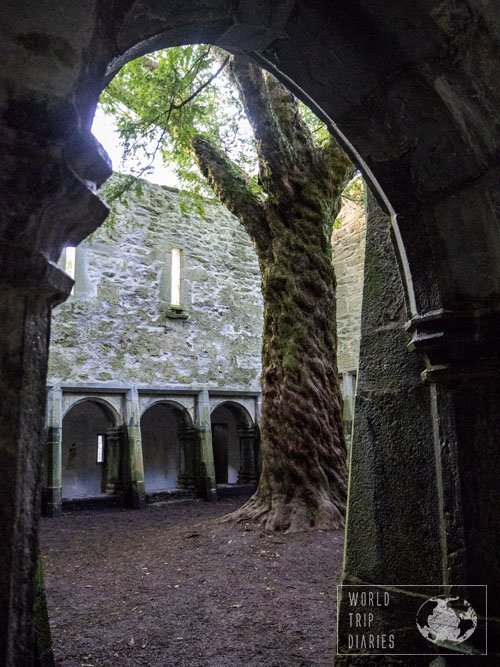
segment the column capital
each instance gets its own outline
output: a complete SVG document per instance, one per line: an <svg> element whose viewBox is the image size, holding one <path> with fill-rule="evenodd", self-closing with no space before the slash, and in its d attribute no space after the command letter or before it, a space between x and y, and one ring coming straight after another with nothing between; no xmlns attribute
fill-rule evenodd
<svg viewBox="0 0 500 667"><path fill-rule="evenodd" d="M121 426L116 426L118 427L113 427L106 430L106 437L112 439L120 439L123 435L123 427Z"/></svg>
<svg viewBox="0 0 500 667"><path fill-rule="evenodd" d="M46 300L51 305L56 305L64 301L69 295L73 286L73 280L40 252L32 251L9 242L3 242L0 251L0 290L25 290Z"/></svg>
<svg viewBox="0 0 500 667"><path fill-rule="evenodd" d="M406 324L406 331L412 336L408 346L410 350L421 352L426 360L427 368L422 374L422 379L435 383L453 383L498 375L500 368L500 351L498 343L498 333L500 329L500 314L498 310L484 308L465 311L455 311L443 309L432 311L415 317Z"/></svg>
<svg viewBox="0 0 500 667"><path fill-rule="evenodd" d="M178 430L178 437L180 438L189 439L197 437L200 433L200 429L195 426L181 426Z"/></svg>
<svg viewBox="0 0 500 667"><path fill-rule="evenodd" d="M97 194L96 189L112 172L111 163L103 148L89 131L77 128L61 137L51 138L4 124L0 122L0 147L3 159L3 169L0 175L0 187L3 205L0 213L3 235L0 256L0 273L4 287L33 289L46 284L51 288L56 281L56 292L63 295L71 290L72 281L65 279L66 287L61 290L60 277L64 275L55 265L63 248L68 245L75 246L101 225L108 213L108 208Z"/></svg>

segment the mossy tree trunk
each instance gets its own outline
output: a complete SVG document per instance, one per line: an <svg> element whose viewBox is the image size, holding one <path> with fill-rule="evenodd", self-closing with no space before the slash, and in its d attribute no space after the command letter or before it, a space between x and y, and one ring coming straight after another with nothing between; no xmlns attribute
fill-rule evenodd
<svg viewBox="0 0 500 667"><path fill-rule="evenodd" d="M333 138L322 146L317 146L299 113L296 99L275 79L252 64L245 56L234 56L231 71L255 135L259 162L259 181L266 196L254 193L246 174L221 151L204 138L198 137L193 144L199 166L217 195L238 218L254 241L261 269L264 306L261 443L262 471L257 491L247 503L232 516L238 520L256 521L269 530L333 529L343 526L346 501L346 449L342 429L342 404L336 360L335 278L331 260L331 229L340 205L341 190L353 172L352 164Z"/></svg>

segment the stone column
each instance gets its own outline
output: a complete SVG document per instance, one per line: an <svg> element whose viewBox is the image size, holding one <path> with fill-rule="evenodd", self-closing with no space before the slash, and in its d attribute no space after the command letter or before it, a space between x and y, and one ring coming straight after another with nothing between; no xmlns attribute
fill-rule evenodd
<svg viewBox="0 0 500 667"><path fill-rule="evenodd" d="M417 317L405 326L404 292L391 239L389 220L369 199L360 359L351 460L343 584L379 584L398 600L390 620L400 646L415 646L419 638L413 621L402 627L403 609L413 609L437 592L416 587L436 584L453 594L451 586L489 585L488 651L493 651L499 613L500 501L498 478L500 467L500 449L495 429L500 417L497 346L494 342L499 330L498 317L488 313L477 317L439 312ZM456 664L449 656L432 661L432 657L348 656L336 656L335 665L439 665ZM341 595L339 614L340 629L352 610L347 596ZM475 657L479 665L493 665L498 658ZM457 653L468 651L467 642L456 645ZM429 641L422 652L436 652ZM399 588L414 585L414 589Z"/></svg>
<svg viewBox="0 0 500 667"><path fill-rule="evenodd" d="M252 427L239 427L238 431L240 458L240 466L238 474L238 483L243 484L255 484L258 478L257 471L257 465L255 448L256 434L256 429Z"/></svg>
<svg viewBox="0 0 500 667"><path fill-rule="evenodd" d="M145 507L144 466L143 462L142 443L140 423L140 413L139 398L137 388L135 386L127 392L125 410L125 438L126 444L125 469L124 480L125 484L124 491L124 502L125 506L136 509L141 509Z"/></svg>
<svg viewBox="0 0 500 667"><path fill-rule="evenodd" d="M199 432L200 442L200 468L199 493L207 500L217 500L217 492L214 463L212 438L210 414L210 407L208 390L203 390L198 395L196 425Z"/></svg>
<svg viewBox="0 0 500 667"><path fill-rule="evenodd" d="M42 491L42 513L48 517L56 517L62 515L62 391L60 387L54 387L49 393L47 410L48 420L45 463L45 481Z"/></svg>
<svg viewBox="0 0 500 667"><path fill-rule="evenodd" d="M43 454L46 438L46 376L51 305L67 296L71 289L72 281L54 265L48 262L41 254L20 248L3 241L0 250L0 468L2 475L0 490L0 656L0 664L9 666L31 664L34 647L33 620L38 522L41 503L42 470Z"/></svg>
<svg viewBox="0 0 500 667"><path fill-rule="evenodd" d="M114 428L106 431L105 438L105 469L104 490L106 493L115 494L123 491L123 464L123 433L122 428Z"/></svg>
<svg viewBox="0 0 500 667"><path fill-rule="evenodd" d="M67 298L74 282L56 266L61 250L70 243L77 245L101 224L107 214L107 208L96 194L96 189L111 173L111 164L104 151L90 133L73 105L73 114L60 116L52 131L47 132L46 109L43 102L30 112L28 125L22 119L20 130L16 124L20 116L14 112L5 126L5 115L0 122L0 143L2 155L0 223L2 234L0 253L0 470L2 477L0 488L0 664L9 667L34 664L33 612L35 596L35 575L42 479L41 472L46 436L46 379L51 307ZM56 128L60 128L59 140L55 139ZM71 126L65 123L72 116Z"/></svg>
<svg viewBox="0 0 500 667"><path fill-rule="evenodd" d="M199 476L200 464L200 440L198 428L190 427L184 427L179 430L178 434L180 445L180 461L178 483L178 488L193 490L196 488Z"/></svg>
<svg viewBox="0 0 500 667"><path fill-rule="evenodd" d="M447 585L488 585L488 652L491 660L479 659L480 664L498 664L500 657L500 352L499 344L500 312L466 312L436 311L414 319L406 326L412 335L410 348L423 353L427 367L422 376L430 388L435 452L435 460L440 513L443 580Z"/></svg>
<svg viewBox="0 0 500 667"><path fill-rule="evenodd" d="M436 474L432 417L430 406L430 388L422 381L423 359L407 349L409 339L405 331L406 312L403 286L391 240L390 221L369 195L359 369L350 460L349 487L344 568L341 583L347 585L368 583L389 586L400 584L441 584L443 573L441 550L440 515ZM349 667L357 665L419 664L406 657L400 662L388 656L359 657L350 655L335 658L335 664ZM340 636L344 636L342 622L352 610L347 597L341 595L339 613ZM397 616L394 620L396 632L405 633L405 628L398 628ZM347 652L349 646L341 645L341 652Z"/></svg>

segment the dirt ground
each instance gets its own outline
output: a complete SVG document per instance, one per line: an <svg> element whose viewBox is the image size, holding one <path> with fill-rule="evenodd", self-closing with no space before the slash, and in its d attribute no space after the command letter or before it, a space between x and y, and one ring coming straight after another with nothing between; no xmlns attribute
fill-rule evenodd
<svg viewBox="0 0 500 667"><path fill-rule="evenodd" d="M343 532L269 535L251 528L218 522L218 518L238 507L243 500L226 499L213 504L199 501L153 505L142 512L107 510L68 513L59 519L43 519L42 548L56 663L59 667L183 667L235 667L240 665L260 667L332 666L336 617L335 599L341 564Z"/></svg>

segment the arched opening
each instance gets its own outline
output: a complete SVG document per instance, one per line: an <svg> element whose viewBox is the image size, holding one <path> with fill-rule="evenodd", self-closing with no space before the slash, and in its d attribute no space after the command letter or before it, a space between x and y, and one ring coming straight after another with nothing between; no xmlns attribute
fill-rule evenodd
<svg viewBox="0 0 500 667"><path fill-rule="evenodd" d="M11 381L3 399L4 425L2 468L5 472L3 539L20 557L6 565L8 587L2 589L3 629L11 612L19 632L0 653L14 663L28 662L29 642L25 641L32 596L25 573L34 571L30 541L37 525L36 513L28 511L36 494L36 464L26 465L40 435L43 409L34 381L44 384L45 353L42 342L35 350L29 373L26 366L26 341L47 339L49 315L39 316L48 294L39 269L44 258L56 259L64 242L82 240L107 215L93 194L93 182L103 182L108 168L83 128L88 126L106 62L119 61L129 50L135 53L196 38L262 53L267 62L281 64L283 74L312 97L352 140L380 182L400 216L395 236L408 253L408 267L415 289L414 347L433 353L429 365L446 377L431 376L436 444L436 473L425 487L452 490L438 505L441 547L432 552L437 565L442 551L453 556L441 566L451 584L469 572L468 581L494 582L495 563L487 564L485 554L497 554L493 519L499 515L494 503L481 501L494 487L493 471L499 470L493 441L497 385L489 378L498 364L497 326L498 278L497 208L492 193L496 185L498 114L492 53L495 47L495 18L491 3L386 3L383 11L373 3L361 3L353 14L352 3L264 3L252 12L251 2L211 3L209 11L200 12L200 2L184 2L181 10L172 3L115 3L110 11L97 14L71 2L63 16L45 3L39 7L23 2L2 36L13 54L4 61L7 96L3 140L7 155L5 178L10 178L5 267L5 313L13 321L2 336L10 352L2 362ZM388 473L380 482L394 486L397 501L420 508L419 494ZM60 48L46 48L40 58L40 43L56 29L61 40L76 46L62 62ZM367 538L354 549L374 561L374 572L382 558L373 553L373 540ZM400 532L426 527L426 517L410 512ZM404 422L387 409L369 421L384 424L388 416L404 430ZM462 499L475 509L464 528ZM17 266L28 257L33 261L19 274L25 282L19 283ZM443 467L439 461L441 442L447 443ZM20 405L29 420L13 419ZM380 470L390 471L391 458L384 458ZM351 493L352 504L364 505L355 491ZM415 412L423 411L428 401L415 404ZM466 390L469 377L475 378L472 391ZM383 560L390 563L392 554L383 553ZM40 298L32 286L43 287ZM429 544L424 530L421 544Z"/></svg>
<svg viewBox="0 0 500 667"><path fill-rule="evenodd" d="M162 401L154 404L145 411L141 418L140 425L141 427L145 490L147 494L159 492L172 491L180 486L184 486L182 473L185 473L184 456L183 449L187 431L191 425L191 420L185 409L175 403Z"/></svg>
<svg viewBox="0 0 500 667"><path fill-rule="evenodd" d="M234 402L223 402L212 411L211 418L212 439L216 484L255 484L258 476L258 452L257 433L250 415L243 407Z"/></svg>
<svg viewBox="0 0 500 667"><path fill-rule="evenodd" d="M111 409L101 402L93 399L84 399L69 409L62 421L62 491L63 499L87 498L98 496L104 493L113 494L122 490L122 461L123 457L121 431L117 426L115 417Z"/></svg>

